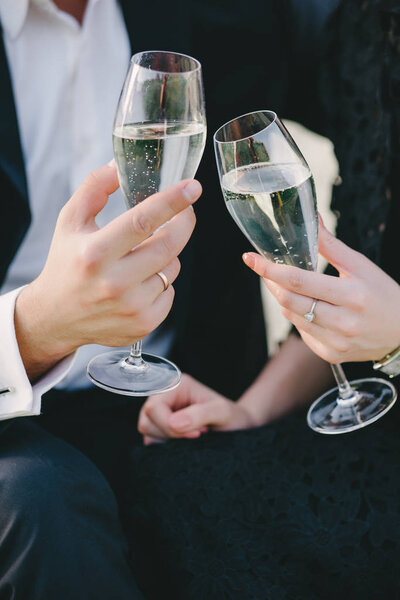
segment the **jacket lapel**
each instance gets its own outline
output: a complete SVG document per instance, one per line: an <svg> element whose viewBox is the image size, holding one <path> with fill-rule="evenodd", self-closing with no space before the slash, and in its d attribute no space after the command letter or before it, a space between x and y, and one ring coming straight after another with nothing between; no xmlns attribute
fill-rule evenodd
<svg viewBox="0 0 400 600"><path fill-rule="evenodd" d="M30 213L28 201L27 183L13 94L2 31L0 26L0 156L0 188L1 192L0 203L0 282L2 282L9 266L29 226L30 220Z"/></svg>
<svg viewBox="0 0 400 600"><path fill-rule="evenodd" d="M172 4L163 0L159 0L135 2L131 0L120 0L133 53L145 50L169 50L177 52L190 53L190 42L191 32L190 21L191 3L186 0L177 0Z"/></svg>

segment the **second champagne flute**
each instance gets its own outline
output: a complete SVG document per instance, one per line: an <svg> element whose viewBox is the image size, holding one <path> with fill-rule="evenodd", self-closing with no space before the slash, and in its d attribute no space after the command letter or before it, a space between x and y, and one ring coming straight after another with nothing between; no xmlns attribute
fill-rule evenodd
<svg viewBox="0 0 400 600"><path fill-rule="evenodd" d="M318 254L318 224L315 188L312 175L307 163L289 133L273 111L256 111L234 119L221 127L214 135L214 144L221 185L226 204L231 215L239 227L260 254L277 263L291 265L309 270L316 270ZM376 378L359 379L349 383L341 366L331 364L338 387L331 389L313 403L308 412L307 422L312 429L320 433L339 434L353 431L374 422L388 411L396 400L397 393L392 383ZM314 302L311 311L303 316L309 321L313 320Z"/></svg>
<svg viewBox="0 0 400 600"><path fill-rule="evenodd" d="M204 150L206 135L206 122L201 67L200 63L192 57L177 53L160 51L146 51L134 55L122 90L115 117L113 133L114 154L121 187L128 209L155 193L181 180L194 177ZM106 390L125 395L140 396L165 392L177 386L182 376L176 365L164 358L149 354L142 354L140 341L133 345L129 354L123 350L110 351L97 356L88 363L87 373L92 382Z"/></svg>

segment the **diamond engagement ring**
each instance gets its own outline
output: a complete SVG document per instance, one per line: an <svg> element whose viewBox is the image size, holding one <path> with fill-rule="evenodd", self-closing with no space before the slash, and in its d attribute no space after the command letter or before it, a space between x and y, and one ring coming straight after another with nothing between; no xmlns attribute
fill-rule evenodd
<svg viewBox="0 0 400 600"><path fill-rule="evenodd" d="M314 310L317 303L317 300L313 300L313 302L310 311L304 314L304 318L305 318L307 322L311 323L314 319L315 317Z"/></svg>

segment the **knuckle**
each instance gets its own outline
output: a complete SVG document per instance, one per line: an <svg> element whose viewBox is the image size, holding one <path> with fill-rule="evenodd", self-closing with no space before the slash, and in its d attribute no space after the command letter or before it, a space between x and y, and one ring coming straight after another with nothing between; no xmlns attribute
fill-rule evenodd
<svg viewBox="0 0 400 600"><path fill-rule="evenodd" d="M175 291L174 287L171 284L168 289L164 292L166 297L166 308L161 320L164 320L167 315L171 309L172 306L174 301L175 295Z"/></svg>
<svg viewBox="0 0 400 600"><path fill-rule="evenodd" d="M145 425L145 423L142 417L140 417L138 423L137 427L140 434L144 435L147 433L147 429Z"/></svg>
<svg viewBox="0 0 400 600"><path fill-rule="evenodd" d="M168 204L168 208L171 214L175 214L179 213L187 204L183 189L179 189L169 197Z"/></svg>
<svg viewBox="0 0 400 600"><path fill-rule="evenodd" d="M95 187L98 185L99 179L98 175L96 171L92 171L86 176L84 184L85 183L88 187Z"/></svg>
<svg viewBox="0 0 400 600"><path fill-rule="evenodd" d="M173 261L172 269L174 278L178 277L179 274L181 270L181 264L180 260L176 257Z"/></svg>
<svg viewBox="0 0 400 600"><path fill-rule="evenodd" d="M154 400L148 400L143 407L143 409L142 409L145 415L146 415L150 420L153 414L154 416L155 406Z"/></svg>
<svg viewBox="0 0 400 600"><path fill-rule="evenodd" d="M284 288L278 288L276 292L276 297L280 305L285 308L289 309L293 306L292 305L291 299L292 297L289 291Z"/></svg>
<svg viewBox="0 0 400 600"><path fill-rule="evenodd" d="M159 404L160 403L153 399L149 402L148 408L147 406L146 414L150 421L154 421L155 417L157 420L157 418L159 411Z"/></svg>
<svg viewBox="0 0 400 600"><path fill-rule="evenodd" d="M136 298L133 300L130 298L126 298L121 300L120 310L119 313L122 317L133 318L139 316L142 311L145 307L145 304L140 300Z"/></svg>
<svg viewBox="0 0 400 600"><path fill-rule="evenodd" d="M325 236L324 241L325 246L331 248L335 248L337 245L338 241L336 237L332 234Z"/></svg>
<svg viewBox="0 0 400 600"><path fill-rule="evenodd" d="M57 220L57 224L62 225L63 225L66 220L67 220L69 211L69 203L67 202L68 203L64 204L59 212Z"/></svg>
<svg viewBox="0 0 400 600"><path fill-rule="evenodd" d="M86 274L90 274L95 273L99 270L102 260L102 253L97 246L93 244L87 243L82 245L78 252L76 256L77 268L82 272Z"/></svg>
<svg viewBox="0 0 400 600"><path fill-rule="evenodd" d="M151 219L140 211L133 212L131 223L132 232L134 235L145 236L149 236L152 232L152 224Z"/></svg>
<svg viewBox="0 0 400 600"><path fill-rule="evenodd" d="M281 313L284 318L291 322L293 321L293 314L289 309L283 308L282 309Z"/></svg>
<svg viewBox="0 0 400 600"><path fill-rule="evenodd" d="M368 300L368 293L363 285L358 285L356 290L353 291L351 299L352 306L359 312L363 312L366 309Z"/></svg>
<svg viewBox="0 0 400 600"><path fill-rule="evenodd" d="M330 348L323 348L318 354L322 359L331 364L335 364L340 362L341 358L341 357L334 349Z"/></svg>
<svg viewBox="0 0 400 600"><path fill-rule="evenodd" d="M150 332L154 330L158 324L154 317L153 312L146 309L141 312L140 317L140 322L138 326L139 332L138 330L139 337L143 337L147 336Z"/></svg>
<svg viewBox="0 0 400 600"><path fill-rule="evenodd" d="M359 336L361 331L359 319L356 317L350 317L343 322L341 328L343 335L349 338L355 338Z"/></svg>
<svg viewBox="0 0 400 600"><path fill-rule="evenodd" d="M350 343L347 341L343 339L339 339L332 343L333 349L337 355L342 356L347 354L350 350Z"/></svg>
<svg viewBox="0 0 400 600"><path fill-rule="evenodd" d="M186 210L188 217L189 224L192 230L193 230L196 224L197 219L196 218L195 212L192 206L191 206L186 209Z"/></svg>
<svg viewBox="0 0 400 600"><path fill-rule="evenodd" d="M124 286L117 282L103 279L99 286L99 296L100 300L105 301L114 301L120 297L124 290Z"/></svg>
<svg viewBox="0 0 400 600"><path fill-rule="evenodd" d="M168 257L177 255L177 250L175 241L172 236L168 235L166 235L161 238L160 243L161 241L161 251L163 255Z"/></svg>
<svg viewBox="0 0 400 600"><path fill-rule="evenodd" d="M302 288L303 284L303 279L302 274L296 271L294 271L290 273L289 278L289 284L292 288L296 290L300 290Z"/></svg>

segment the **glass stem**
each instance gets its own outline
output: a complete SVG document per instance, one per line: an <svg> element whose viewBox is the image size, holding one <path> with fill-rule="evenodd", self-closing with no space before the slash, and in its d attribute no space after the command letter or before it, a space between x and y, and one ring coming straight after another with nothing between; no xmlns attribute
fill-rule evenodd
<svg viewBox="0 0 400 600"><path fill-rule="evenodd" d="M142 371L146 369L147 365L142 357L142 341L140 340L131 346L131 350L129 356L125 360L126 365L140 369Z"/></svg>
<svg viewBox="0 0 400 600"><path fill-rule="evenodd" d="M338 403L349 404L357 401L357 392L353 389L348 380L340 364L330 364L336 381L337 382L339 394L338 395Z"/></svg>

